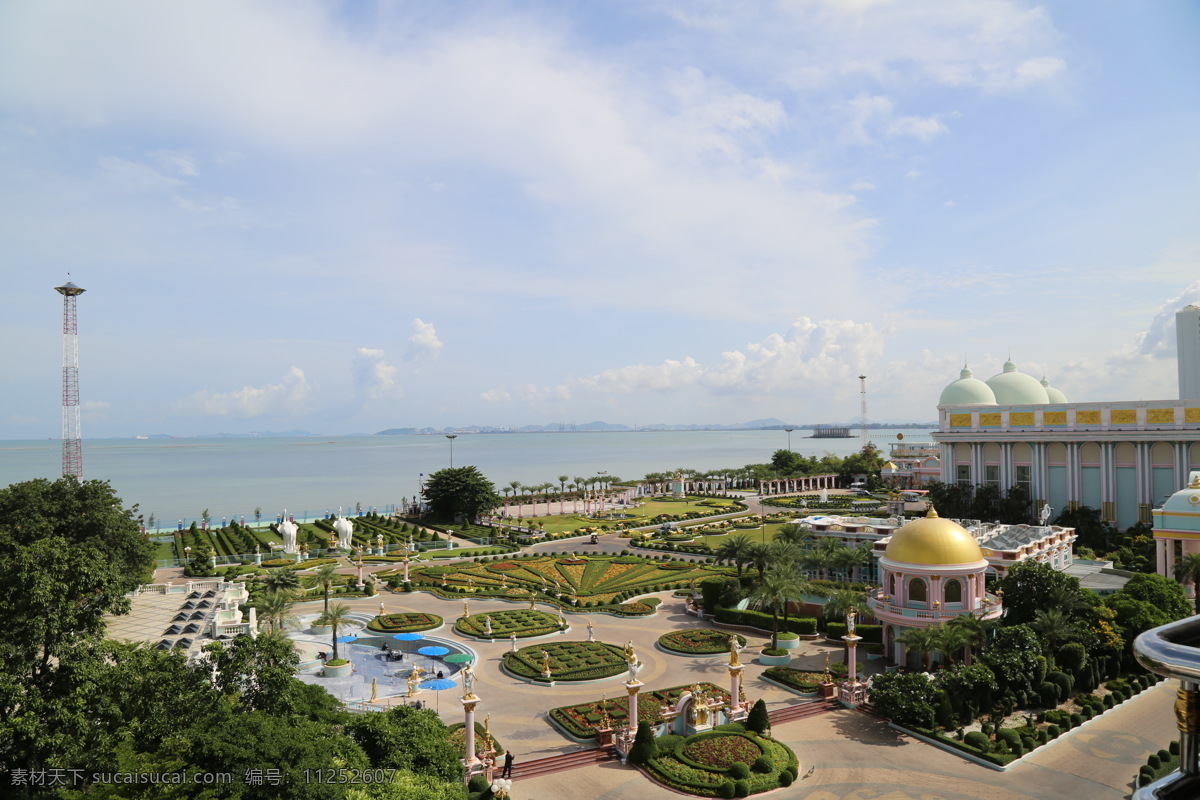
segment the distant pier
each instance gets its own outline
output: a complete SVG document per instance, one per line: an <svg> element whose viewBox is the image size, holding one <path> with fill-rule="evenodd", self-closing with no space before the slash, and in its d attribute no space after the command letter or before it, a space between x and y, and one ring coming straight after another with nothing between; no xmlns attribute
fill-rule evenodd
<svg viewBox="0 0 1200 800"><path fill-rule="evenodd" d="M818 439L831 438L851 438L850 429L846 427L818 426L813 429L813 433L810 438Z"/></svg>

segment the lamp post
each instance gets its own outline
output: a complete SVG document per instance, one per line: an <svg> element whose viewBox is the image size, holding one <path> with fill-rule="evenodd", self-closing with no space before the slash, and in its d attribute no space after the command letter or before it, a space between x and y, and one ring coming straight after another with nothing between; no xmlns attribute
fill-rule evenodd
<svg viewBox="0 0 1200 800"><path fill-rule="evenodd" d="M450 442L450 468L453 468L453 447L454 439L457 438L457 434L447 434L446 437Z"/></svg>
<svg viewBox="0 0 1200 800"><path fill-rule="evenodd" d="M785 430L788 436L788 450L791 451L791 434L795 428L786 428Z"/></svg>
<svg viewBox="0 0 1200 800"><path fill-rule="evenodd" d="M493 796L502 800L510 796L512 785L511 779L498 778L493 780L490 786Z"/></svg>

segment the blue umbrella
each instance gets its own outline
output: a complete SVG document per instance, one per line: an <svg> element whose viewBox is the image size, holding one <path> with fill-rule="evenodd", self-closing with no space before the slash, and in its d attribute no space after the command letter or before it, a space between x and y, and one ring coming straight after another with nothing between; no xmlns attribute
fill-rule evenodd
<svg viewBox="0 0 1200 800"><path fill-rule="evenodd" d="M424 637L416 633L400 633L395 635L391 638L401 641L418 641L423 639Z"/></svg>
<svg viewBox="0 0 1200 800"><path fill-rule="evenodd" d="M336 641L343 644L355 641L358 637L357 635L353 634L346 635L337 637Z"/></svg>
<svg viewBox="0 0 1200 800"><path fill-rule="evenodd" d="M436 678L425 681L421 683L421 688L426 689L430 689L436 692L453 688L457 685L455 681L448 679L440 679ZM437 697L436 711L440 714L440 693Z"/></svg>
<svg viewBox="0 0 1200 800"><path fill-rule="evenodd" d="M423 655L430 657L436 657L445 655L450 652L449 648L438 646L427 646L419 649L418 652Z"/></svg>

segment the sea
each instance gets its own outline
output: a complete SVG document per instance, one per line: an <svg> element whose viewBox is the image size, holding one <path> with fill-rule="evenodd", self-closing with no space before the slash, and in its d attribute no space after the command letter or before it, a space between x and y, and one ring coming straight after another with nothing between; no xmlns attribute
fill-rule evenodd
<svg viewBox="0 0 1200 800"><path fill-rule="evenodd" d="M136 506L143 519L154 513L158 529L173 530L199 519L207 509L214 524L224 520L255 521L254 509L261 509L263 523L285 513L298 519L314 519L339 510L389 511L414 499L424 476L451 465L451 442L443 434L413 435L83 440L83 477L108 481L127 507ZM515 434L460 434L453 441L453 465L476 467L501 490L514 480L526 485L559 484L558 476L585 477L603 473L625 479L639 479L650 473L692 468L703 472L768 462L775 450L788 448L788 434L781 430L574 432ZM62 473L60 440L19 441L0 441L0 486L37 478L55 479ZM790 447L802 455L848 455L862 448L862 438L814 439L798 429L791 434ZM870 441L885 452L900 432L907 442L931 441L930 430L871 430Z"/></svg>

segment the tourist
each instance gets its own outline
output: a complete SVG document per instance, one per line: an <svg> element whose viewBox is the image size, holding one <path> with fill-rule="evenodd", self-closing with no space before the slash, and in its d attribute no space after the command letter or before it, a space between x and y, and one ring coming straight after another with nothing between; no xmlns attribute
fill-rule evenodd
<svg viewBox="0 0 1200 800"><path fill-rule="evenodd" d="M514 762L514 756L511 750L507 750L505 756L504 766L501 774L501 778L510 778L513 764Z"/></svg>

